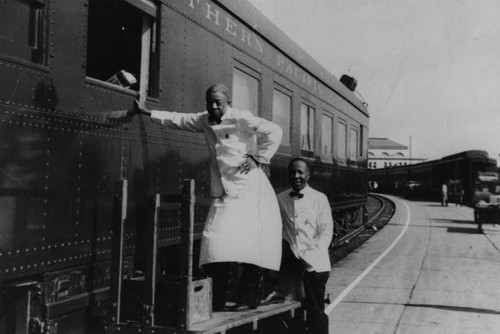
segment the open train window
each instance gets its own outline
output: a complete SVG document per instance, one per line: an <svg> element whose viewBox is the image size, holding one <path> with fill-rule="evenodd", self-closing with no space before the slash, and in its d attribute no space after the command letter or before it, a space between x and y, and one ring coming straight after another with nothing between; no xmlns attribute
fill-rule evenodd
<svg viewBox="0 0 500 334"><path fill-rule="evenodd" d="M333 118L328 115L324 114L322 116L322 125L321 156L321 160L331 162L333 159Z"/></svg>
<svg viewBox="0 0 500 334"><path fill-rule="evenodd" d="M280 126L282 128L283 134L282 138L281 145L286 146L290 146L290 128L291 102L291 98L290 93L285 93L284 90L276 89L276 87L273 91L273 114L272 116L273 122Z"/></svg>
<svg viewBox="0 0 500 334"><path fill-rule="evenodd" d="M248 73L248 71L244 71L238 68L234 67L233 70L233 75L232 106L236 108L251 111L254 115L258 116L259 90L259 81L256 76Z"/></svg>
<svg viewBox="0 0 500 334"><path fill-rule="evenodd" d="M308 105L302 103L301 108L301 146L302 154L308 156L313 157L314 147L314 115L315 109Z"/></svg>
<svg viewBox="0 0 500 334"><path fill-rule="evenodd" d="M15 58L38 64L44 64L44 48L45 36L44 32L45 18L45 0L9 0L7 1L0 1L0 53Z"/></svg>
<svg viewBox="0 0 500 334"><path fill-rule="evenodd" d="M147 92L148 96L158 97L158 48L157 9L155 4L149 0L89 0L87 59L87 76L141 92Z"/></svg>
<svg viewBox="0 0 500 334"><path fill-rule="evenodd" d="M337 155L338 161L345 162L347 158L347 125L344 123L340 122L338 123L337 140Z"/></svg>

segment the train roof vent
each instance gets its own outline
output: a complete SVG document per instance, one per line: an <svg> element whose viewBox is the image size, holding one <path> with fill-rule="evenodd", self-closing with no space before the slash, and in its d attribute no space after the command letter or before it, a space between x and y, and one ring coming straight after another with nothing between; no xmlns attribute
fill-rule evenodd
<svg viewBox="0 0 500 334"><path fill-rule="evenodd" d="M341 82L349 89L352 91L355 91L357 84L357 80L354 78L345 74L341 76L340 81Z"/></svg>

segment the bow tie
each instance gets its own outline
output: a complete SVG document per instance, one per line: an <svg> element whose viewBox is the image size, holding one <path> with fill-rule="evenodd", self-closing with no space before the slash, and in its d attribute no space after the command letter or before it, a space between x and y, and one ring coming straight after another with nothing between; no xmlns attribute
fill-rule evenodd
<svg viewBox="0 0 500 334"><path fill-rule="evenodd" d="M295 197L299 198L299 199L304 197L304 194L303 194L299 192L297 192L291 191L289 194L290 197L295 198Z"/></svg>
<svg viewBox="0 0 500 334"><path fill-rule="evenodd" d="M222 122L221 118L217 117L213 117L209 116L208 119L209 122L213 124L220 124Z"/></svg>

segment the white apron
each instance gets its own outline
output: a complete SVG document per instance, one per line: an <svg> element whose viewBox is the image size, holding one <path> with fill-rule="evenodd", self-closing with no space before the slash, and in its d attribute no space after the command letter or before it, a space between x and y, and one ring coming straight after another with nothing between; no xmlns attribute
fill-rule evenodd
<svg viewBox="0 0 500 334"><path fill-rule="evenodd" d="M257 168L251 171L248 175L255 187L251 192L241 196L227 196L220 199L214 199L211 206L205 225L202 238L200 264L216 262L243 262L274 270L279 270L281 258L281 245L282 225L276 196L266 176L261 169Z"/></svg>
<svg viewBox="0 0 500 334"><path fill-rule="evenodd" d="M238 173L238 166L244 161L246 152L253 152L256 148L256 139L255 135L233 120L229 120L213 127L217 140L215 147L218 166L225 192L224 196L213 200L205 225L202 237L200 261L200 265L215 262L243 262L274 270L279 270L281 255L282 224L276 195L267 177L260 167L253 169L247 174Z"/></svg>

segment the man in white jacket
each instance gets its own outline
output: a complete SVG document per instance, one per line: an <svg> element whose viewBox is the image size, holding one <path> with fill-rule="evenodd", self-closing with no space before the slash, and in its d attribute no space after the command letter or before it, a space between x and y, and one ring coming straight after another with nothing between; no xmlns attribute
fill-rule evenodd
<svg viewBox="0 0 500 334"><path fill-rule="evenodd" d="M136 103L136 112L150 115L152 121L168 127L204 133L210 158L211 178L211 195L213 199L205 224L201 244L200 263L213 280L213 307L215 311L222 310L225 304L225 291L231 262L243 263L244 267L238 303L254 308L258 305L259 283L262 275L261 268L280 270L282 227L277 200L273 189L267 177L261 168L261 164L269 164L272 157L279 147L282 135L282 128L271 122L255 116L249 111L231 108L231 95L228 87L222 84L215 84L206 91L206 111L199 113L184 113L150 110Z"/></svg>
<svg viewBox="0 0 500 334"><path fill-rule="evenodd" d="M283 256L280 271L280 284L278 289L266 298L265 303L270 303L277 300L282 300L288 294L294 293L296 299L304 299L304 304L307 314L308 333L321 334L328 334L328 316L324 313L325 287L330 274L331 266L329 254L329 247L333 234L333 222L331 208L326 195L310 187L308 183L310 172L307 162L301 158L293 158L289 165L289 180L292 188L282 192L278 196L283 225ZM303 291L297 292L297 286L303 287Z"/></svg>

